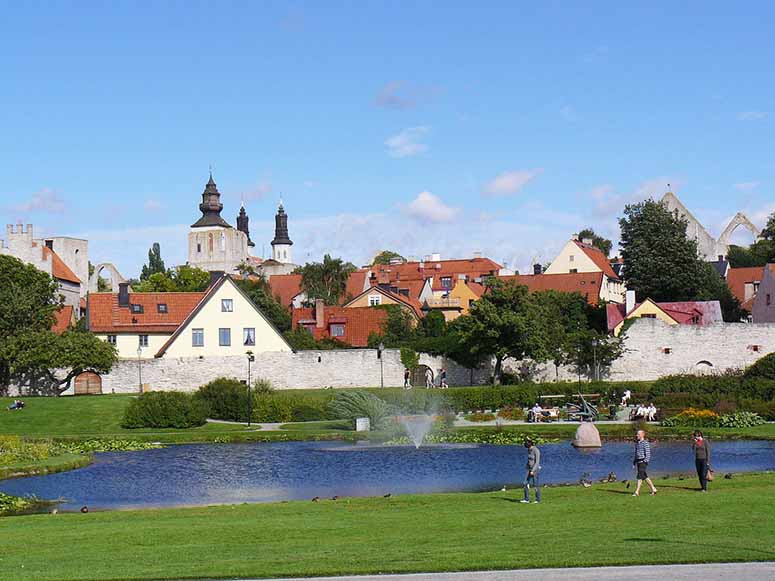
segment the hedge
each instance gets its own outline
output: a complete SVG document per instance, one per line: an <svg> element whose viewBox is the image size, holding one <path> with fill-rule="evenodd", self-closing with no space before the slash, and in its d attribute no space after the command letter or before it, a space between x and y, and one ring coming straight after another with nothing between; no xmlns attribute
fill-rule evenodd
<svg viewBox="0 0 775 581"><path fill-rule="evenodd" d="M775 353L772 353L759 359L745 370L744 375L747 378L761 378L775 380Z"/></svg>
<svg viewBox="0 0 775 581"><path fill-rule="evenodd" d="M126 409L122 424L123 428L187 428L203 425L206 421L207 411L204 405L190 394L181 392L148 392L131 401Z"/></svg>

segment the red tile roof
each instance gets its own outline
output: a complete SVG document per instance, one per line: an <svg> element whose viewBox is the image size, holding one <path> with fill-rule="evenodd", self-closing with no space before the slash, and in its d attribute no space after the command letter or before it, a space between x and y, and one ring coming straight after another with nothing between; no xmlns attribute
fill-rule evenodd
<svg viewBox="0 0 775 581"><path fill-rule="evenodd" d="M382 273L386 273L390 283L414 280L424 280L431 277L437 278L449 276L456 280L459 275L465 275L471 280L496 274L502 266L488 258L472 258L468 259L442 260L436 261L417 261L394 265L375 265L371 268L378 277Z"/></svg>
<svg viewBox="0 0 775 581"><path fill-rule="evenodd" d="M301 275L297 274L284 274L282 275L270 275L268 283L274 296L277 297L283 306L290 308L293 298L301 292Z"/></svg>
<svg viewBox="0 0 775 581"><path fill-rule="evenodd" d="M602 251L595 247L583 243L575 239L575 244L587 255L604 274L613 280L619 281L620 279L613 269L609 260Z"/></svg>
<svg viewBox="0 0 775 581"><path fill-rule="evenodd" d="M199 292L170 292L166 293L129 293L129 303L143 305L143 313L132 313L130 307L118 307L118 294L110 293L90 293L88 301L88 317L90 331L97 333L173 333L200 302L207 293ZM158 304L167 304L167 313L158 313Z"/></svg>
<svg viewBox="0 0 775 581"><path fill-rule="evenodd" d="M347 302L352 298L362 293L367 284L368 269L360 269L350 274L348 279L345 294L342 302Z"/></svg>
<svg viewBox="0 0 775 581"><path fill-rule="evenodd" d="M81 283L80 279L75 274L65 263L58 254L51 249L44 245L41 249L42 257L45 261L51 256L52 264L52 270L51 275L53 278L77 284ZM33 242L33 246L37 246L37 243Z"/></svg>
<svg viewBox="0 0 775 581"><path fill-rule="evenodd" d="M499 277L499 280L513 281L521 285L527 286L530 292L553 290L563 292L578 292L584 296L590 305L597 305L599 301L603 276L602 272L584 273L543 274L533 275L516 275Z"/></svg>
<svg viewBox="0 0 775 581"><path fill-rule="evenodd" d="M75 322L74 311L73 307L70 305L64 305L62 308L55 312L55 321L51 329L54 333L61 334L66 330Z"/></svg>
<svg viewBox="0 0 775 581"><path fill-rule="evenodd" d="M372 307L340 307L324 306L324 326L320 329L314 324L305 325L312 333L315 339L330 338L330 325L334 323L344 324L344 336L335 338L354 347L367 347L369 335L381 332L383 324L387 319L387 312L384 308ZM308 323L316 321L315 308L302 308L293 310L293 328L297 327L299 323L303 321Z"/></svg>
<svg viewBox="0 0 775 581"><path fill-rule="evenodd" d="M732 293L740 302L743 307L750 311L752 306L754 296L749 297L746 301L745 294L745 284L759 282L763 279L764 267L741 267L739 268L730 268L727 273L726 281ZM775 273L775 264L769 264L770 271Z"/></svg>
<svg viewBox="0 0 775 581"><path fill-rule="evenodd" d="M706 325L724 321L719 301L684 301L682 302L673 302L655 303L659 308L679 324L691 324ZM607 304L606 309L608 330L612 331L624 320L626 306L622 304ZM642 303L636 303L632 311L637 309Z"/></svg>

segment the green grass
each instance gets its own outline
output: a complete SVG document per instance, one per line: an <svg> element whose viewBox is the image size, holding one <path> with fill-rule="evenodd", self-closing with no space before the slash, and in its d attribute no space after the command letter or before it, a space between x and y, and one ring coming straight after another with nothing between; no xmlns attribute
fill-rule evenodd
<svg viewBox="0 0 775 581"><path fill-rule="evenodd" d="M1 562L4 580L90 580L230 578L325 575L367 573L644 564L659 563L775 560L775 473L716 480L709 494L698 494L694 480L659 480L659 495L633 498L623 484L546 488L542 505L516 504L520 491L462 494L419 495L331 501L221 506L217 507L10 517L0 519L0 536L3 540Z"/></svg>
<svg viewBox="0 0 775 581"><path fill-rule="evenodd" d="M47 474L65 471L85 466L91 462L91 455L87 454L75 454L67 453L48 458L43 460L35 461L22 462L0 466L0 480L7 478L23 476Z"/></svg>

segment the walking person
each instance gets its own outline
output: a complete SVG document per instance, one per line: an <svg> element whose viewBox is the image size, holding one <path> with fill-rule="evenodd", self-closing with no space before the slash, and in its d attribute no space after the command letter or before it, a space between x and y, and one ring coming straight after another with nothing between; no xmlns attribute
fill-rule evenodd
<svg viewBox="0 0 775 581"><path fill-rule="evenodd" d="M539 475L541 468L541 453L537 446L530 439L526 439L524 445L528 452L526 467L527 471L523 482L524 492L524 499L519 502L524 503L530 503L530 494L529 492L531 483L535 489L535 498L534 503L540 503L541 499L541 495Z"/></svg>
<svg viewBox="0 0 775 581"><path fill-rule="evenodd" d="M440 388L444 389L448 388L447 379L447 373L445 368L440 369L440 376L439 374L440 380Z"/></svg>
<svg viewBox="0 0 775 581"><path fill-rule="evenodd" d="M708 440L704 438L702 432L698 430L693 433L693 441L692 448L694 452L696 469L701 487L701 492L707 492L708 474L710 467L711 450Z"/></svg>
<svg viewBox="0 0 775 581"><path fill-rule="evenodd" d="M404 386L403 384L404 389L409 389L412 387L410 379L411 379L411 374L410 370L406 367L404 374Z"/></svg>
<svg viewBox="0 0 775 581"><path fill-rule="evenodd" d="M644 479L651 490L651 496L656 495L657 490L652 481L648 476L647 472L647 468L651 458L651 449L644 430L637 430L636 437L635 456L633 463L637 471L637 482L636 489L632 496L636 497L639 496L641 487Z"/></svg>
<svg viewBox="0 0 775 581"><path fill-rule="evenodd" d="M428 367L426 370L425 376L426 384L426 388L430 389L434 387L433 374L432 370Z"/></svg>

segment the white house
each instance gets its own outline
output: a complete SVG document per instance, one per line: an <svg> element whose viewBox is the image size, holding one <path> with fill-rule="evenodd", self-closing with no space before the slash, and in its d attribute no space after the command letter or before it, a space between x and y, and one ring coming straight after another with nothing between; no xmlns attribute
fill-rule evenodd
<svg viewBox="0 0 775 581"><path fill-rule="evenodd" d="M280 351L291 352L291 348L282 335L250 300L229 275L213 272L213 283L205 293L130 293L126 283L121 284L119 293L93 293L89 295L87 312L90 330L104 340L116 345L120 358L200 357L244 355L248 350L255 353Z"/></svg>
<svg viewBox="0 0 775 581"><path fill-rule="evenodd" d="M626 289L621 279L615 272L609 261L602 251L591 245L591 240L570 240L543 273L547 275L560 274L593 273L603 273L603 278L599 298L608 302L619 303L624 303Z"/></svg>

